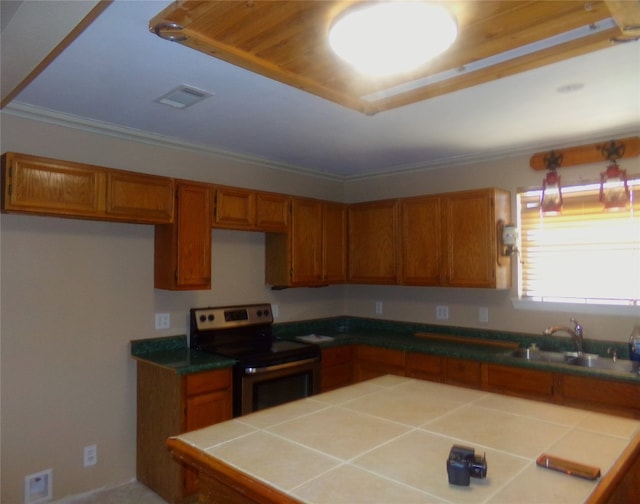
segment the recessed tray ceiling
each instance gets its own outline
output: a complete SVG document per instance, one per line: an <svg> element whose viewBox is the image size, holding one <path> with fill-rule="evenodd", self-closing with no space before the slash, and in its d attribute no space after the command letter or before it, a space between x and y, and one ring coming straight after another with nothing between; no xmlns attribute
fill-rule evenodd
<svg viewBox="0 0 640 504"><path fill-rule="evenodd" d="M333 19L356 1L203 1L188 0L173 3L149 21L150 30L158 35L228 62L367 114L373 114L497 79L610 46L613 40L623 41L634 37L618 26L630 26L626 2L526 1L447 1L442 3L457 17L459 38L444 54L414 72L400 76L374 79L359 74L336 56L328 46L327 33Z"/></svg>

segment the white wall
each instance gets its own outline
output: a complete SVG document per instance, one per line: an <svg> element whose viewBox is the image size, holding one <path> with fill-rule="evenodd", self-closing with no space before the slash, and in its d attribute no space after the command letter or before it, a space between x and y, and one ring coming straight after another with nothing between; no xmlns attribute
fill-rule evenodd
<svg viewBox="0 0 640 504"><path fill-rule="evenodd" d="M1 374L2 503L22 503L25 475L53 467L55 498L119 484L135 477L135 363L129 357L129 340L187 333L187 311L191 307L265 301L280 305L280 322L345 314L374 317L374 301L384 301L383 318L434 323L435 304L449 304L452 325L477 326L477 307L488 306L491 320L485 327L536 333L549 323L566 322L570 313L526 312L513 310L510 300L514 292L412 287L352 286L272 291L264 286L264 235L259 233L213 230L213 286L211 291L171 292L153 289L153 226L122 224L3 214L0 218ZM17 117L2 112L2 152L14 151L125 169L341 201L357 201L496 185L514 191L518 185L539 184L543 175L528 168L527 156L468 166L341 183L332 180L276 170L199 153L167 149ZM581 314L587 336L623 342L633 326L633 317ZM83 446L98 444L98 465L87 470L82 467ZM153 326L155 312L171 313L171 330L157 332ZM575 177L598 174L599 166L577 168Z"/></svg>
<svg viewBox="0 0 640 504"><path fill-rule="evenodd" d="M153 289L153 226L2 214L0 218L1 330L1 374L2 504L23 503L24 476L53 467L54 498L119 484L135 478L135 362L129 358L129 340L187 333L187 312L192 307L253 302L279 303L281 321L340 315L344 310L342 287L274 292L264 286L264 233L213 230L212 291L172 292ZM30 121L2 113L2 152L14 151L146 172L337 200L343 199L341 183L214 158L206 155L166 149ZM98 447L98 465L83 469L83 446L96 443ZM155 312L170 312L172 329L158 332L154 329Z"/></svg>

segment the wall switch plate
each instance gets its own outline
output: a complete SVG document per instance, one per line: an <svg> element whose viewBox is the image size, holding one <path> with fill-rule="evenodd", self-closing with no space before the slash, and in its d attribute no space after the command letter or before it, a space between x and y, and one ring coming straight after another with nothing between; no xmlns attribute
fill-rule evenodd
<svg viewBox="0 0 640 504"><path fill-rule="evenodd" d="M84 467L88 467L96 465L97 461L97 445L93 444L94 445L89 445L84 447Z"/></svg>
<svg viewBox="0 0 640 504"><path fill-rule="evenodd" d="M489 322L489 312L488 307L480 307L478 311L478 318L479 322L481 322L485 323Z"/></svg>
<svg viewBox="0 0 640 504"><path fill-rule="evenodd" d="M441 320L448 320L449 318L449 310L448 306L440 305L441 306L436 306L436 319Z"/></svg>
<svg viewBox="0 0 640 504"><path fill-rule="evenodd" d="M35 504L49 502L52 497L52 468L41 472L32 474L25 477L25 504Z"/></svg>
<svg viewBox="0 0 640 504"><path fill-rule="evenodd" d="M273 318L276 319L279 317L279 305L277 304L272 304L271 309Z"/></svg>
<svg viewBox="0 0 640 504"><path fill-rule="evenodd" d="M375 313L378 314L382 314L383 312L383 302L379 301L378 300L375 304Z"/></svg>
<svg viewBox="0 0 640 504"><path fill-rule="evenodd" d="M156 313L155 316L155 330L169 329L170 327L170 314L168 313Z"/></svg>

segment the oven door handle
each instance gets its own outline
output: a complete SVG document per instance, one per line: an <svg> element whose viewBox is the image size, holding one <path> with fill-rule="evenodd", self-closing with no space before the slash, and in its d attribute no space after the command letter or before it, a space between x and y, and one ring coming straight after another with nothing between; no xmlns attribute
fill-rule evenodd
<svg viewBox="0 0 640 504"><path fill-rule="evenodd" d="M310 358L308 359L300 360L277 365L257 368L253 367L248 367L244 368L244 372L251 375L269 372L280 370L292 367L301 366L308 364L314 363L320 360L317 358Z"/></svg>

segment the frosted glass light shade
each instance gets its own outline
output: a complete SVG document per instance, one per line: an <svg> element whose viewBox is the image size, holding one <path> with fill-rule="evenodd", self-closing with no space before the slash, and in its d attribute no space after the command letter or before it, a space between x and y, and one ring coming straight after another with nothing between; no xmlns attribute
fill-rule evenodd
<svg viewBox="0 0 640 504"><path fill-rule="evenodd" d="M450 47L457 37L457 23L451 14L443 7L422 2L393 2L376 4L368 7L358 7L348 11L333 24L329 32L329 42L332 49L336 54L361 72L373 76L382 76L405 72L418 68Z"/></svg>

